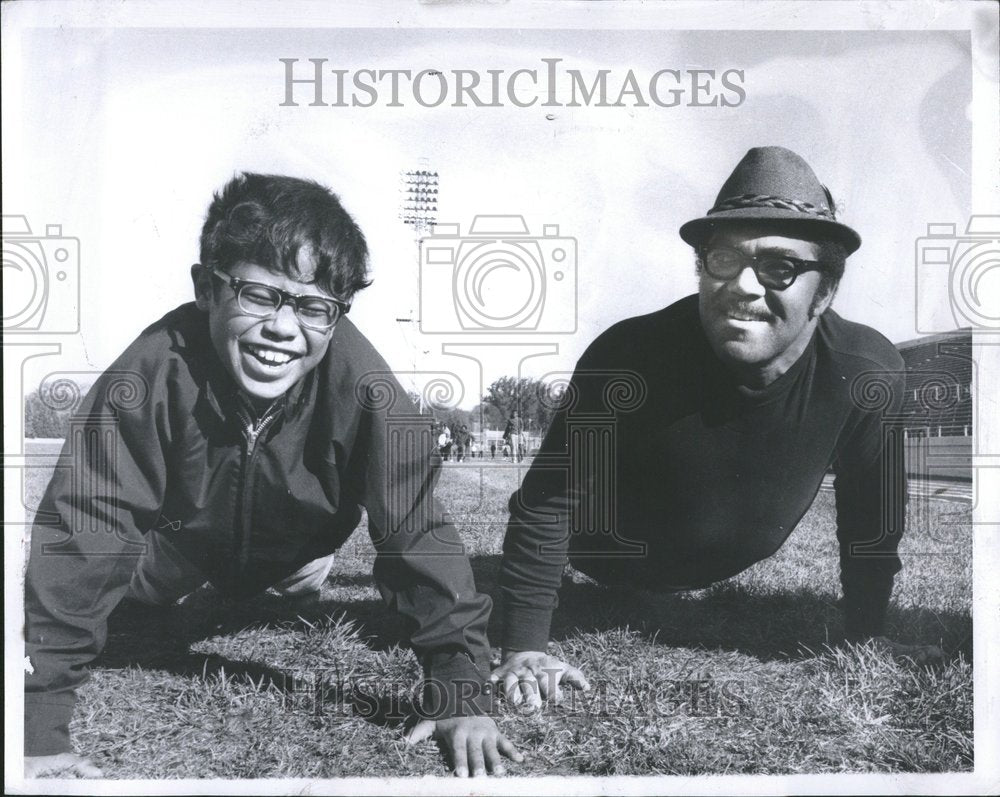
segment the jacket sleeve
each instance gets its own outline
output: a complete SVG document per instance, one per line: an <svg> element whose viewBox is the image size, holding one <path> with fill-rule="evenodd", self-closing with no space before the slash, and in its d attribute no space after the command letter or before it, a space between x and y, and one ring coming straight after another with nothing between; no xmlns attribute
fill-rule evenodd
<svg viewBox="0 0 1000 797"><path fill-rule="evenodd" d="M31 535L25 594L25 639L27 659L25 681L25 755L47 755L70 751L69 724L74 709L76 689L87 679L86 666L100 653L106 640L107 616L122 598L142 548L142 534L153 525L160 509L165 470L149 383L135 371L109 370L97 381L72 421L56 469L40 504Z"/></svg>
<svg viewBox="0 0 1000 797"><path fill-rule="evenodd" d="M882 633L895 574L902 568L897 551L904 530L907 494L907 483L902 426L897 420L904 396L905 373L901 369L860 376L871 381L870 390L856 391L885 397L884 405L870 410L856 408L853 427L845 429L847 436L834 462L837 521L846 634L849 639L859 640Z"/></svg>
<svg viewBox="0 0 1000 797"><path fill-rule="evenodd" d="M362 422L366 458L363 502L367 510L369 530L377 552L373 575L385 602L410 620L410 643L426 672L422 713L431 718L488 714L491 704L486 674L489 652L486 630L492 603L488 596L478 593L464 546L454 526L445 521L443 508L433 495L441 459L435 449L428 419L419 415L395 379L386 374L368 386ZM389 394L390 402L379 400Z"/></svg>

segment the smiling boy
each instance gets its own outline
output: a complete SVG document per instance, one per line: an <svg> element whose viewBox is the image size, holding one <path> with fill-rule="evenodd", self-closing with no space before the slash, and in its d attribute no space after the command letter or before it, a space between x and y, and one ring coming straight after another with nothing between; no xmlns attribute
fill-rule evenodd
<svg viewBox="0 0 1000 797"><path fill-rule="evenodd" d="M143 332L96 383L77 416L85 424L115 418L115 440L86 432L84 468L57 468L39 508L27 574L25 735L26 775L100 776L100 770L72 749L68 730L77 690L106 640L107 616L123 597L166 606L208 582L230 597L246 598L273 586L284 595L317 593L330 570L333 552L346 541L367 509L369 531L377 552L373 575L385 602L408 618L411 644L428 676L422 716L407 738L411 743L436 735L450 754L456 775L502 773L501 755L520 761L520 756L486 714L489 698L482 688L490 598L477 593L461 541L433 496L439 459L430 445L397 446L397 439L421 441L429 432L402 388L392 379L386 396L388 366L346 316L355 295L367 285L367 245L360 230L331 191L311 181L246 173L227 184L211 203L201 236L201 262L191 268L196 301L176 308ZM124 406L114 395L123 374L131 378L137 399Z"/></svg>

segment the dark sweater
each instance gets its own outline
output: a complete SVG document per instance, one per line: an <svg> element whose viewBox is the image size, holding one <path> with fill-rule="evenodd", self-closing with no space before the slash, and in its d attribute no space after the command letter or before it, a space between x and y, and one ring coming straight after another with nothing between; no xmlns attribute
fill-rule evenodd
<svg viewBox="0 0 1000 797"><path fill-rule="evenodd" d="M575 567L606 583L625 583L658 590L695 589L732 576L777 552L811 504L827 471L834 469L842 583L848 636L859 638L881 632L894 575L901 567L896 551L903 530L906 488L901 429L890 421L903 399L903 361L891 343L875 331L826 311L806 351L785 374L762 390L752 391L738 385L711 349L700 322L696 295L654 313L620 322L598 337L579 361L563 408L556 416L522 487L512 495L501 576L505 608L503 646L510 650L544 650L567 554Z"/></svg>

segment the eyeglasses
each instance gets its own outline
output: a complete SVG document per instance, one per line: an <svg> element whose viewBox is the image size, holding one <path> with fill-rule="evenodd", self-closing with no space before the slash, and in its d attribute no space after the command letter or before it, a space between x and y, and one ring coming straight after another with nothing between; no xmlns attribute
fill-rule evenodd
<svg viewBox="0 0 1000 797"><path fill-rule="evenodd" d="M350 303L335 299L309 295L294 294L264 283L243 280L210 268L209 272L222 282L229 285L235 293L238 305L242 311L248 315L263 318L275 315L286 303L291 305L301 326L312 330L325 332L331 330L342 316L348 313L351 307Z"/></svg>
<svg viewBox="0 0 1000 797"><path fill-rule="evenodd" d="M732 248L714 248L701 250L702 263L708 274L717 280L730 280L736 277L748 266L753 269L759 283L766 288L781 291L791 286L800 273L811 270L821 270L824 264L819 261L806 260L783 255L771 255L751 256Z"/></svg>

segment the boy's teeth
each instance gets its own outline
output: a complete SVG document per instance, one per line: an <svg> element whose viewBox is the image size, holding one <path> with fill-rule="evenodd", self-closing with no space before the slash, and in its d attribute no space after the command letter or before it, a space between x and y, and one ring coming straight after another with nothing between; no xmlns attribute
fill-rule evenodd
<svg viewBox="0 0 1000 797"><path fill-rule="evenodd" d="M279 364L284 364L291 360L291 356L284 352L278 352L273 350L250 346L250 351L260 358L270 363Z"/></svg>

